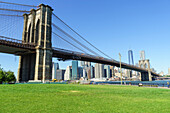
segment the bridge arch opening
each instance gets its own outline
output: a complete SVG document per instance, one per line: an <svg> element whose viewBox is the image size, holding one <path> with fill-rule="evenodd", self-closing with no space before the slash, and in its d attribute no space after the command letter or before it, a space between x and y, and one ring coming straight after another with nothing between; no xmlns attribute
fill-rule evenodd
<svg viewBox="0 0 170 113"><path fill-rule="evenodd" d="M139 66L142 68L144 68L144 65L142 64Z"/></svg>
<svg viewBox="0 0 170 113"><path fill-rule="evenodd" d="M147 63L146 62L144 67L145 67L146 70L148 67Z"/></svg>
<svg viewBox="0 0 170 113"><path fill-rule="evenodd" d="M35 44L37 44L39 39L39 30L40 20L38 19L36 24L36 28L35 39Z"/></svg>
<svg viewBox="0 0 170 113"><path fill-rule="evenodd" d="M28 29L28 33L27 42L30 42L30 36L31 26L31 22Z"/></svg>

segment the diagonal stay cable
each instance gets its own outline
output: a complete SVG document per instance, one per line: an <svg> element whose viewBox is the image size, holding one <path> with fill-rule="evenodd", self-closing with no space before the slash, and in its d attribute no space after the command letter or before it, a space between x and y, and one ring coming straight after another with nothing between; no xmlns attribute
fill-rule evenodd
<svg viewBox="0 0 170 113"><path fill-rule="evenodd" d="M54 32L52 32L53 34L60 38L74 47L80 50L85 53L87 53L85 51L76 46L65 39Z"/></svg>
<svg viewBox="0 0 170 113"><path fill-rule="evenodd" d="M29 12L31 11L23 10L18 10L10 9L0 8L0 10L10 11L19 12Z"/></svg>
<svg viewBox="0 0 170 113"><path fill-rule="evenodd" d="M21 15L14 15L4 14L0 14L0 16L11 16L20 17L24 17Z"/></svg>
<svg viewBox="0 0 170 113"><path fill-rule="evenodd" d="M13 3L9 2L0 1L0 3L8 4L17 5L30 7L36 7L38 6L24 4Z"/></svg>
<svg viewBox="0 0 170 113"><path fill-rule="evenodd" d="M73 40L84 48L86 49L97 56L99 56L99 54L98 54L89 48L84 45L80 42L67 33L56 25L52 23L53 26L62 32L67 36Z"/></svg>
<svg viewBox="0 0 170 113"><path fill-rule="evenodd" d="M101 53L111 59L112 59L112 58L103 52L92 44L83 37L78 33L74 30L62 20L57 16L53 13L54 16L58 19L71 30L76 34L90 45L100 52Z"/></svg>

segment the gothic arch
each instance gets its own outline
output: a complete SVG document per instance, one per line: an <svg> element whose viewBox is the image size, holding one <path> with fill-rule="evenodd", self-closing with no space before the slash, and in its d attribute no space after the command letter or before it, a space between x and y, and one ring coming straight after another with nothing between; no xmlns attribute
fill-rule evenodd
<svg viewBox="0 0 170 113"><path fill-rule="evenodd" d="M39 39L39 30L40 26L39 28L40 24L40 20L38 19L36 23L36 27L35 40L35 44L37 44Z"/></svg>
<svg viewBox="0 0 170 113"><path fill-rule="evenodd" d="M30 38L31 34L30 36L31 31L30 33L31 29L31 22L28 28L28 33L27 42L30 42Z"/></svg>

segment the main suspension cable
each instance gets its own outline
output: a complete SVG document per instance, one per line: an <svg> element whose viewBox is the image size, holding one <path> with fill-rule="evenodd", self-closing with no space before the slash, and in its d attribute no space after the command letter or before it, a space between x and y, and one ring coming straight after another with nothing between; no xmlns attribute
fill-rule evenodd
<svg viewBox="0 0 170 113"><path fill-rule="evenodd" d="M4 14L0 14L0 16L11 16L20 17L24 17L21 15L14 15Z"/></svg>
<svg viewBox="0 0 170 113"><path fill-rule="evenodd" d="M57 16L53 13L54 16L58 19L71 30L76 34L90 45L100 52L101 53L111 59L112 59L112 58L103 52L92 44L83 37L78 33L74 30L62 20Z"/></svg>
<svg viewBox="0 0 170 113"><path fill-rule="evenodd" d="M52 32L53 34L60 38L74 47L80 50L85 53L87 53L85 51L76 46L65 39L54 32Z"/></svg>
<svg viewBox="0 0 170 113"><path fill-rule="evenodd" d="M52 23L53 26L62 32L67 36L73 40L84 48L86 49L97 56L99 56L99 54L98 54L89 48L84 45L73 37L60 28L56 25Z"/></svg>
<svg viewBox="0 0 170 113"><path fill-rule="evenodd" d="M13 3L9 2L0 1L0 3L8 4L17 5L30 7L36 7L38 6L24 4Z"/></svg>
<svg viewBox="0 0 170 113"><path fill-rule="evenodd" d="M0 8L0 10L10 11L19 12L29 12L31 11L24 10L20 10L10 9Z"/></svg>

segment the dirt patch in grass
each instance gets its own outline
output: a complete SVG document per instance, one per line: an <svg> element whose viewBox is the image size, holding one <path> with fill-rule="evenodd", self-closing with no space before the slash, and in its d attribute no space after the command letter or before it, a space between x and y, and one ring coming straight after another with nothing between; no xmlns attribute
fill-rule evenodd
<svg viewBox="0 0 170 113"><path fill-rule="evenodd" d="M74 90L70 91L71 92L76 93L77 92L81 92L79 91L72 91Z"/></svg>
<svg viewBox="0 0 170 113"><path fill-rule="evenodd" d="M72 90L70 91L61 91L64 92L68 92L77 93L81 91Z"/></svg>

